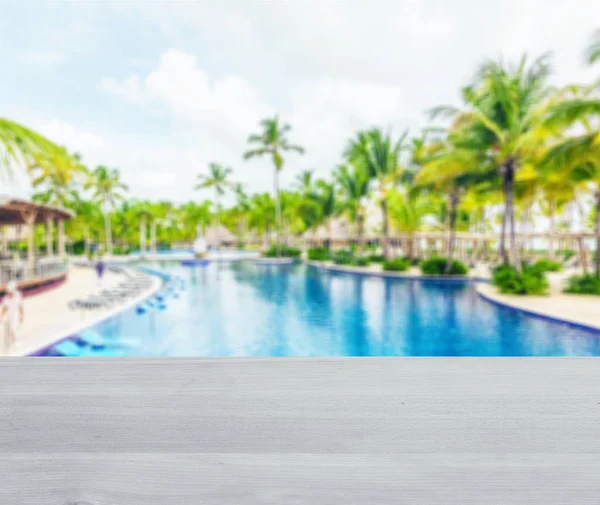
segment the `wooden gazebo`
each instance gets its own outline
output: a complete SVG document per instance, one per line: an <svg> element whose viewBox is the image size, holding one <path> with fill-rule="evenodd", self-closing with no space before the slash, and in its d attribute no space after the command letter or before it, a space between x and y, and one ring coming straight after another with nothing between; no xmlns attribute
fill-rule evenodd
<svg viewBox="0 0 600 505"><path fill-rule="evenodd" d="M0 196L0 291L2 291L3 285L10 280L17 280L22 287L27 287L46 282L66 275L66 258L64 222L72 218L74 214L70 211L56 206L40 204L21 199ZM36 257L35 230L38 225L46 226L46 255L42 257ZM27 245L27 251L26 258L13 257L8 251L8 242L22 239L26 237ZM54 250L53 231L55 226L57 230L57 251Z"/></svg>

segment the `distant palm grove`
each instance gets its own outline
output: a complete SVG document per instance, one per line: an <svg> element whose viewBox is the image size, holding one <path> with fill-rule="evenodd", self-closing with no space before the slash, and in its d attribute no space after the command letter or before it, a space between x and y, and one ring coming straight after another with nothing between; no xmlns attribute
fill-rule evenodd
<svg viewBox="0 0 600 505"><path fill-rule="evenodd" d="M0 169L3 177L10 177L12 170L26 169L31 175L35 200L74 209L76 217L66 226L71 245L77 253L86 253L93 242L109 253L124 253L140 248L140 230L152 225L160 248L168 248L177 242L192 242L198 230L221 225L234 235L241 245L259 237L265 245L283 246L302 234L320 228L327 237L335 218L347 220L359 250L368 234L381 236L382 256L391 258L390 237L397 233L408 234L429 230L445 231L449 236L445 258L453 258L455 232L498 233L498 259L519 273L524 267L516 233L534 230L537 216L543 215L552 231L573 229L575 221L594 232L595 249L600 251L600 72L596 83L578 83L559 88L549 86L551 56L544 55L536 59L524 58L512 64L491 61L483 63L470 84L459 91L460 106L437 106L428 111L431 125L414 135L373 127L354 133L348 140L329 180L315 178L311 169L299 174L292 188L279 188L279 177L289 157L301 157L305 151L291 126L276 117L263 120L249 137L246 152L240 152L240 160L261 157L273 167L273 191L250 195L233 178L233 169L215 161L195 181L200 199L177 205L167 201L133 201L127 198L128 188L121 182L119 169L101 166L89 169L81 158L20 124L0 118ZM600 61L600 35L596 35L585 56L589 66ZM377 229L367 230L367 213L375 210L379 217ZM592 267L600 276L600 254L595 254ZM235 196L235 204L223 206Z"/></svg>

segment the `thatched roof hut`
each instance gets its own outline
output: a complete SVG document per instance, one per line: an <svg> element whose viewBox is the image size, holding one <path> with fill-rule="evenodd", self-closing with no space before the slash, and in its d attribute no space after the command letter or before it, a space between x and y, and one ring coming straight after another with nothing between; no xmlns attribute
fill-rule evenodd
<svg viewBox="0 0 600 505"><path fill-rule="evenodd" d="M237 239L235 235L230 231L226 228L222 226L212 226L207 228L204 236L207 246L212 247L216 247L222 245L232 245L237 243Z"/></svg>

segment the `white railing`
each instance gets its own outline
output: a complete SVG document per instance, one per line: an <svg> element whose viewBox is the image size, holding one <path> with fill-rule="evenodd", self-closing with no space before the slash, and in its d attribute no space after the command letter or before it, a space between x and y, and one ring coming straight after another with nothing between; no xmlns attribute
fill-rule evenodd
<svg viewBox="0 0 600 505"><path fill-rule="evenodd" d="M0 285L3 285L13 280L19 283L50 278L67 272L68 266L66 259L55 257L50 257L46 258L37 258L31 266L27 260L20 259L0 260Z"/></svg>

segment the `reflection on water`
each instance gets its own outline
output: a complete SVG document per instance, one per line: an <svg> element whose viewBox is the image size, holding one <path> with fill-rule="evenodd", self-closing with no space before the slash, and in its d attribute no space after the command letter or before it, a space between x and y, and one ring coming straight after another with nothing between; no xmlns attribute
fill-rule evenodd
<svg viewBox="0 0 600 505"><path fill-rule="evenodd" d="M131 355L212 356L507 356L542 355L600 355L600 335L533 318L489 304L478 297L469 283L388 279L320 271L300 265L270 266L242 262L191 268L174 263L162 263L159 269L185 280L185 288L177 298L167 295L166 310L153 309L141 315L131 310L94 328L110 346L121 343ZM102 354L105 350L99 349L95 353Z"/></svg>

